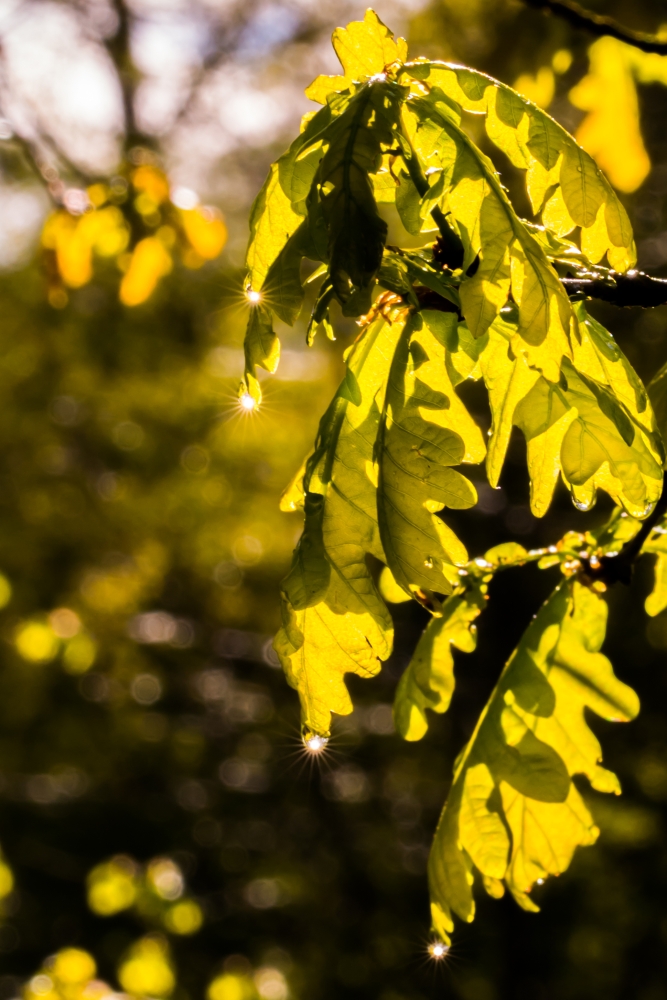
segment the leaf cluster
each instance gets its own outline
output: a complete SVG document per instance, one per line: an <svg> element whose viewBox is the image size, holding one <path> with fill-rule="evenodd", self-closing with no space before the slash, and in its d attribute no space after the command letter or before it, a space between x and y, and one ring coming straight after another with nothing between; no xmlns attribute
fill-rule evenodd
<svg viewBox="0 0 667 1000"><path fill-rule="evenodd" d="M320 328L331 336L330 307L336 301L346 316L359 317L360 333L345 357L346 373L321 422L315 447L283 499L284 510L304 509L305 527L283 586L283 625L274 644L289 680L299 693L305 735L329 736L332 715L353 710L343 675L373 676L392 650L392 620L379 589L390 601L415 599L433 615L397 688L396 727L408 741L424 736L428 710L446 712L454 689L454 649L471 652L492 576L507 566L538 560L543 569L558 563L565 577L520 641L454 770L454 779L434 841L429 869L434 929L446 941L453 928L452 914L472 920L474 872L492 896L502 896L505 884L525 909L537 909L529 894L535 884L566 869L576 846L594 842L598 832L572 777L584 774L597 791L620 792L616 777L600 767L601 749L584 717L586 707L607 719L626 722L639 711L635 693L617 679L601 649L606 623L605 583L591 570L635 535L662 495L664 448L647 392L610 333L568 296L561 277L626 272L637 260L626 211L592 159L559 124L509 87L463 66L408 58L406 48L369 9L364 20L335 31L333 42L345 75L317 78L306 93L323 107L305 118L300 136L273 167L252 211L247 285L252 306L246 340L246 375L241 391L261 401L257 366L274 371L280 357L272 316L293 324L303 303L302 259L320 263L309 280L321 280L308 331L309 343ZM601 488L614 500L615 514L601 533L566 537L549 551L528 552L511 542L473 560L446 520L446 510L476 505L476 488L460 467L485 461L488 483L497 487L514 425L526 437L532 513L544 517L560 477L580 510L591 509ZM481 115L487 138L524 172L529 200L539 223L518 217L491 161L472 140L466 126L468 115ZM484 381L493 420L488 445L457 389L467 379ZM418 250L387 246L382 204L394 204L406 231L425 240ZM667 558L652 535L645 550L659 552L658 588L649 600L651 614L667 605ZM386 566L378 589L377 563Z"/></svg>

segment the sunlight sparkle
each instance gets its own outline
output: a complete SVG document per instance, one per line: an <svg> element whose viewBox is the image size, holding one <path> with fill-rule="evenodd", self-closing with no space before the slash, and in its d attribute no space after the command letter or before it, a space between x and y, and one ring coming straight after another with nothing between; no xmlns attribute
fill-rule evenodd
<svg viewBox="0 0 667 1000"><path fill-rule="evenodd" d="M257 407L257 403L251 394L246 392L239 399L239 404L241 408L249 413L254 411Z"/></svg>
<svg viewBox="0 0 667 1000"><path fill-rule="evenodd" d="M446 956L449 951L449 947L442 941L434 941L428 947L428 952L430 957L438 961L446 957Z"/></svg>
<svg viewBox="0 0 667 1000"><path fill-rule="evenodd" d="M327 737L321 736L316 734L312 734L304 738L303 741L304 746L307 751L312 754L318 754L324 751L329 741Z"/></svg>
<svg viewBox="0 0 667 1000"><path fill-rule="evenodd" d="M251 289L246 289L246 298L250 304L255 305L259 303L261 299L261 294L259 291L255 291Z"/></svg>

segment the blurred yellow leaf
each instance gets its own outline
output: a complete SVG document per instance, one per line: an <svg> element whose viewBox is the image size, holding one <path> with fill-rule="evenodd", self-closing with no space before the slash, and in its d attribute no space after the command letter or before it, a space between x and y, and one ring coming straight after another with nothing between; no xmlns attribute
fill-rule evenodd
<svg viewBox="0 0 667 1000"><path fill-rule="evenodd" d="M190 935L196 933L201 927L203 923L203 914L200 906L194 900L183 900L168 909L164 917L164 925L167 930L180 935Z"/></svg>
<svg viewBox="0 0 667 1000"><path fill-rule="evenodd" d="M61 983L66 986L83 984L94 977L96 973L96 964L92 956L85 951L75 948L66 948L57 953L50 970L53 976Z"/></svg>
<svg viewBox="0 0 667 1000"><path fill-rule="evenodd" d="M128 306L136 306L146 301L154 291L160 278L169 273L172 267L172 259L161 240L155 237L147 237L139 242L133 251L129 267L122 280L119 293L120 302Z"/></svg>
<svg viewBox="0 0 667 1000"><path fill-rule="evenodd" d="M569 98L572 104L588 113L577 130L576 137L586 151L593 155L616 189L628 193L634 191L643 183L651 168L650 160L643 143L640 128L638 102L633 70L635 66L635 49L611 37L602 37L589 48L590 72L570 91Z"/></svg>
<svg viewBox="0 0 667 1000"><path fill-rule="evenodd" d="M56 656L60 643L53 631L46 623L31 621L19 625L15 634L15 645L22 658L30 662L39 663L48 662Z"/></svg>
<svg viewBox="0 0 667 1000"><path fill-rule="evenodd" d="M118 978L124 990L131 995L142 997L146 996L160 998L169 996L174 990L176 982L167 944L161 937L144 937L132 946L127 958L121 963L118 972Z"/></svg>
<svg viewBox="0 0 667 1000"><path fill-rule="evenodd" d="M227 973L214 979L210 984L207 990L207 1000L256 1000L258 995L254 984L249 977L237 974Z"/></svg>
<svg viewBox="0 0 667 1000"><path fill-rule="evenodd" d="M5 861L0 857L0 899L3 899L11 893L14 887L14 877L11 869Z"/></svg>
<svg viewBox="0 0 667 1000"><path fill-rule="evenodd" d="M5 607L10 601L12 594L12 588L10 583L6 577L2 574L0 574L0 608Z"/></svg>
<svg viewBox="0 0 667 1000"><path fill-rule="evenodd" d="M42 235L42 242L44 246L55 251L58 270L64 283L73 288L82 287L92 279L92 257L93 251L102 256L116 256L124 250L129 240L129 229L119 209L113 205L98 210L90 211L79 217L72 216L64 210L59 210L47 219Z"/></svg>
<svg viewBox="0 0 667 1000"><path fill-rule="evenodd" d="M132 176L132 183L135 189L146 194L156 206L167 200L169 196L169 183L167 178L163 171L156 167L151 165L142 165L133 171Z"/></svg>
<svg viewBox="0 0 667 1000"><path fill-rule="evenodd" d="M535 75L527 74L521 74L515 81L513 85L514 89L532 102L545 109L549 107L553 99L555 91L555 81L554 70L547 65L539 68Z"/></svg>
<svg viewBox="0 0 667 1000"><path fill-rule="evenodd" d="M109 916L129 908L135 902L137 895L137 876L136 865L128 858L121 856L99 865L92 869L87 876L87 898L90 909L101 916Z"/></svg>
<svg viewBox="0 0 667 1000"><path fill-rule="evenodd" d="M67 641L63 655L63 664L67 672L75 675L85 673L95 662L97 651L97 645L89 635L80 634Z"/></svg>
<svg viewBox="0 0 667 1000"><path fill-rule="evenodd" d="M220 213L210 207L198 207L191 210L180 210L180 215L187 238L195 251L206 260L212 260L220 254L227 240L227 228Z"/></svg>

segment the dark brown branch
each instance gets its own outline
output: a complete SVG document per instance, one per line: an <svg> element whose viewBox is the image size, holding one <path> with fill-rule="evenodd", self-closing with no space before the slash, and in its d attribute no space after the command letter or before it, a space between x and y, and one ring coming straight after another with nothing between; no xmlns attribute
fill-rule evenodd
<svg viewBox="0 0 667 1000"><path fill-rule="evenodd" d="M632 270L624 274L611 271L604 277L596 278L562 277L561 280L570 298L591 298L601 300L619 307L632 307L651 308L667 303L667 279L656 278L639 271Z"/></svg>
<svg viewBox="0 0 667 1000"><path fill-rule="evenodd" d="M596 14L583 8L573 0L523 0L527 5L556 15L567 22L575 28L582 29L598 37L609 36L636 47L644 52L662 55L667 55L667 41L658 39L654 36L623 27L610 18L605 16Z"/></svg>
<svg viewBox="0 0 667 1000"><path fill-rule="evenodd" d="M601 300L617 307L653 308L667 303L667 279L655 278L638 271L630 271L625 274L611 271L605 277L585 278L565 276L560 279L569 297L575 299L587 298ZM417 286L415 291L422 307L443 311L457 311L454 305L434 291ZM435 249L434 257L440 262ZM440 240L434 246L439 249Z"/></svg>

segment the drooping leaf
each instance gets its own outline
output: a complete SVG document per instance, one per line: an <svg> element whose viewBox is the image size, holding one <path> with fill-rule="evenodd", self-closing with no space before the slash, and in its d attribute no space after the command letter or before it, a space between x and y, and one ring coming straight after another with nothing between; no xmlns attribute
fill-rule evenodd
<svg viewBox="0 0 667 1000"><path fill-rule="evenodd" d="M289 325L293 325L300 311L304 296L300 275L301 262L306 255L315 260L317 252L312 243L307 223L303 221L289 239L268 270L261 292L261 300L264 306L271 309L277 316Z"/></svg>
<svg viewBox="0 0 667 1000"><path fill-rule="evenodd" d="M436 513L446 508L465 508L473 505L477 498L473 485L452 467L463 462L480 462L485 455L485 447L481 433L458 396L449 377L445 360L448 342L457 335L457 319L452 313L424 311L413 317L406 325L391 365L378 446L380 473L378 489L378 508L381 538L387 562L397 582L409 593L424 591L449 594L458 580L457 568L467 561L466 550L454 533Z"/></svg>
<svg viewBox="0 0 667 1000"><path fill-rule="evenodd" d="M628 721L636 716L639 706L635 692L616 678L609 661L599 650L605 635L607 608L602 596L575 578L562 582L534 619L505 668L472 737L457 762L453 784L437 829L429 863L429 872L434 928L446 941L453 928L452 913L469 922L475 916L471 886L473 869L479 870L491 895L502 895L503 881L524 909L538 909L528 895L536 882L565 871L577 846L594 843L599 833L571 777L584 774L597 791L619 793L618 778L600 766L601 748L584 715L586 708L611 721Z"/></svg>
<svg viewBox="0 0 667 1000"><path fill-rule="evenodd" d="M297 688L301 699L304 724L315 732L328 733L331 712L344 714L352 710L342 676L348 671L367 676L376 672L391 650L392 622L366 565L366 553L384 560L378 532L376 501L377 472L373 455L389 366L404 324L404 313L398 312L393 323L380 316L363 331L347 358L347 372L338 392L322 420L315 450L307 462L301 489L305 498L306 521L303 535L284 586L284 625L276 639L276 647L290 682Z"/></svg>
<svg viewBox="0 0 667 1000"><path fill-rule="evenodd" d="M322 529L322 524L324 513L324 498L320 493L305 493L304 513L305 517L304 530L294 552L292 566L288 575L283 581L282 590L292 608L297 611L306 609L320 602L328 590L331 573L331 566L325 550Z"/></svg>
<svg viewBox="0 0 667 1000"><path fill-rule="evenodd" d="M405 89L389 81L371 82L356 94L328 131L328 148L320 164L318 184L319 202L323 218L327 228L331 283L345 315L356 316L367 313L371 304L371 293L381 261L387 233L387 225L378 212L370 176L381 168L383 147L391 146L400 103L405 95Z"/></svg>
<svg viewBox="0 0 667 1000"><path fill-rule="evenodd" d="M314 178L318 163L324 153L320 142L314 156L303 156L304 151L316 142L331 121L331 109L326 107L316 114L282 157L272 165L269 174L252 207L250 217L250 238L246 259L249 287L259 293L270 267L281 251L290 237L302 223L305 210L303 203Z"/></svg>
<svg viewBox="0 0 667 1000"><path fill-rule="evenodd" d="M607 180L591 158L562 127L545 112L507 86L482 73L452 64L417 62L405 66L405 72L430 87L440 89L464 110L484 115L487 134L518 168L527 169L527 186L534 213L544 209L543 221L559 235L565 235L580 226L582 233L582 247L593 263L599 262L606 252L610 266L619 271L628 270L637 260L630 223L626 212Z"/></svg>
<svg viewBox="0 0 667 1000"><path fill-rule="evenodd" d="M514 349L526 357L530 365L539 369L548 377L557 380L561 358L570 355L569 330L571 311L568 298L542 247L517 216L498 181L493 164L471 141L434 88L428 98L411 98L406 106L405 116L413 115L418 123L430 122L449 138L446 148L455 150L450 183L443 186L442 210L451 213L464 246L463 274L459 291L463 312L473 336L483 336L507 300L510 290L518 308L519 341Z"/></svg>
<svg viewBox="0 0 667 1000"><path fill-rule="evenodd" d="M667 530L664 517L660 523L655 526L652 533L642 547L642 553L655 553L656 557L654 568L654 580L653 589L646 599L645 604L645 609L648 614L653 617L661 613L667 606Z"/></svg>
<svg viewBox="0 0 667 1000"><path fill-rule="evenodd" d="M492 487L497 486L509 443L516 407L532 388L539 376L538 372L528 366L524 357L512 350L516 328L499 317L488 330L488 343L481 355L481 368L489 396L492 418L492 425L487 460L487 476ZM558 477L559 465L554 476ZM551 497L551 491L547 501L547 507ZM534 514L535 504L531 503Z"/></svg>
<svg viewBox="0 0 667 1000"><path fill-rule="evenodd" d="M482 588L476 586L463 594L451 596L443 605L441 616L432 618L421 637L410 662L402 676L396 692L394 708L394 718L397 730L404 739L412 741L421 739L428 729L427 708L439 713L447 712L454 688L454 671L453 647L467 653L473 651L476 644L476 630L474 621L483 609L486 598Z"/></svg>
<svg viewBox="0 0 667 1000"><path fill-rule="evenodd" d="M385 635L371 614L337 613L324 601L301 611L294 611L287 601L283 601L283 625L273 642L289 683L298 691L302 707L303 726L315 733L325 735L329 733L332 712L343 715L351 713L353 707L343 678L346 673L354 673L363 677L373 677L381 668L380 658L384 659L390 654Z"/></svg>
<svg viewBox="0 0 667 1000"><path fill-rule="evenodd" d="M654 582L652 591L647 597L645 603L645 609L648 615L654 617L661 613L667 606L667 551L657 553L654 568Z"/></svg>
<svg viewBox="0 0 667 1000"><path fill-rule="evenodd" d="M653 415L640 381L608 332L587 316L582 304L577 307L578 338L572 338L574 362L563 359L563 377L557 382L546 380L527 364L526 359L514 351L513 325L498 318L489 331L489 342L480 359L489 395L493 421L487 466L490 484L497 485L513 423L521 428L526 439L528 467L531 483L531 512L542 517L549 506L558 477L561 472L578 506L592 506L597 488L604 489L633 516L645 517L661 493L663 451Z"/></svg>
<svg viewBox="0 0 667 1000"><path fill-rule="evenodd" d="M655 413L656 424L658 428L663 440L667 439L667 363L656 373L646 389Z"/></svg>
<svg viewBox="0 0 667 1000"><path fill-rule="evenodd" d="M262 305L251 306L244 344L245 368L244 384L242 383L241 390L245 389L259 404L261 400L261 391L256 370L258 366L272 373L276 371L280 357L280 342L273 329L273 323L270 311Z"/></svg>

